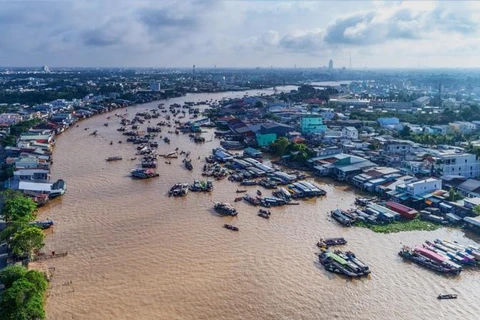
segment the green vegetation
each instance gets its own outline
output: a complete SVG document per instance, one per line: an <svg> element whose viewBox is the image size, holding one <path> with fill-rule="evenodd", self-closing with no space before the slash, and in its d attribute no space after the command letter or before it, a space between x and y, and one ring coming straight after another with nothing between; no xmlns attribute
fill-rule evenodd
<svg viewBox="0 0 480 320"><path fill-rule="evenodd" d="M0 271L0 282L6 287L0 298L0 319L9 320L20 320L45 319L44 303L47 286L47 282L44 275L40 272L35 270L27 270L23 267L19 266L10 266Z"/></svg>
<svg viewBox="0 0 480 320"><path fill-rule="evenodd" d="M21 266L14 265L6 268L0 271L0 283L4 285L5 289L0 298L0 319L11 320L20 320L41 319L45 318L44 304L45 294L47 287L47 283L43 274L34 270L28 270ZM7 227L0 235L2 239L6 240L12 253L16 256L22 258L29 256L35 251L41 249L44 245L44 234L40 229L29 224L34 218L34 213L36 209L36 205L34 201L28 197L16 191L9 190L2 193L3 203L2 217L7 222Z"/></svg>
<svg viewBox="0 0 480 320"><path fill-rule="evenodd" d="M354 225L361 227L368 228L377 233L394 233L408 231L433 231L443 226L426 221L420 220L420 218L416 218L412 220L402 220L393 222L388 224L380 225L375 225L369 224L362 222L358 222Z"/></svg>
<svg viewBox="0 0 480 320"><path fill-rule="evenodd" d="M269 148L270 152L276 156L281 156L290 155L290 160L301 164L305 163L307 160L313 156L312 150L302 143L291 143L287 138L281 137L276 140L271 144Z"/></svg>
<svg viewBox="0 0 480 320"><path fill-rule="evenodd" d="M480 205L478 205L474 207L472 211L474 215L475 214L477 216L479 216L480 214Z"/></svg>
<svg viewBox="0 0 480 320"><path fill-rule="evenodd" d="M4 199L2 215L6 223L19 222L28 222L34 220L34 213L37 207L36 203L32 199L28 197L23 195L22 193L11 190L7 190L2 193L3 201Z"/></svg>
<svg viewBox="0 0 480 320"><path fill-rule="evenodd" d="M9 190L2 193L3 203L2 217L7 224L6 229L0 234L1 240L6 240L11 250L16 256L21 257L30 256L32 252L41 249L44 245L44 235L40 229L29 224L35 217L34 213L36 209L36 204L32 199L16 191Z"/></svg>

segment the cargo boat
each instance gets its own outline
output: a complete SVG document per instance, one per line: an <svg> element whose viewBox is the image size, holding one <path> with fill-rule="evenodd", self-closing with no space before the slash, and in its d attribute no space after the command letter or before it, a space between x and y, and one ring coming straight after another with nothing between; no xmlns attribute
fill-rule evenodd
<svg viewBox="0 0 480 320"><path fill-rule="evenodd" d="M434 261L411 250L407 247L403 247L398 253L398 255L407 260L409 260L419 265L434 271L445 274L459 275L462 270L461 269L453 268L447 265L442 264Z"/></svg>
<svg viewBox="0 0 480 320"><path fill-rule="evenodd" d="M336 210L331 211L331 217L333 218L341 224L348 227L352 226L352 225L354 222L354 220L348 216L346 212L339 209L334 209Z"/></svg>
<svg viewBox="0 0 480 320"><path fill-rule="evenodd" d="M340 251L336 251L336 253L333 253L328 250L324 250L319 256L319 261L324 267L327 271L341 274L352 277L359 277L368 275L370 272L369 267L364 264L359 262L359 260L355 258L352 261L353 254L349 257L348 255L344 254Z"/></svg>

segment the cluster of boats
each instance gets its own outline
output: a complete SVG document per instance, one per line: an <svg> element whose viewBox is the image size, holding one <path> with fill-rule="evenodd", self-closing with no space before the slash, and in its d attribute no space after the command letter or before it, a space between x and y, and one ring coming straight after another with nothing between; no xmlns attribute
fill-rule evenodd
<svg viewBox="0 0 480 320"><path fill-rule="evenodd" d="M194 183L189 186L189 190L193 192L211 192L213 189L213 182L208 180L209 181L199 180L194 180Z"/></svg>
<svg viewBox="0 0 480 320"><path fill-rule="evenodd" d="M417 246L412 249L405 246L399 253L400 256L415 263L427 268L441 273L457 275L461 272L464 266L476 266L480 258L480 248L468 245L462 245L456 242L445 240L436 239L433 242L427 241L421 246Z"/></svg>
<svg viewBox="0 0 480 320"><path fill-rule="evenodd" d="M228 176L228 172L226 168L224 168L218 164L214 163L210 164L206 164L204 165L202 174L203 176L212 177L216 179L216 180L220 180L223 179Z"/></svg>
<svg viewBox="0 0 480 320"><path fill-rule="evenodd" d="M337 209L331 211L331 217L341 224L348 227L352 226L355 222L357 218L353 215L351 211L345 211L337 208Z"/></svg>
<svg viewBox="0 0 480 320"><path fill-rule="evenodd" d="M327 271L331 272L345 275L351 277L358 277L365 276L371 273L369 266L356 257L354 253L350 251L343 252L339 250L331 251L327 249L322 249L322 251L319 255L319 261L324 267Z"/></svg>
<svg viewBox="0 0 480 320"><path fill-rule="evenodd" d="M231 204L227 203L217 202L214 205L214 210L218 213L222 215L235 216L239 213L237 211Z"/></svg>
<svg viewBox="0 0 480 320"><path fill-rule="evenodd" d="M169 196L180 197L186 196L188 193L189 187L188 183L177 183L172 186L168 193Z"/></svg>

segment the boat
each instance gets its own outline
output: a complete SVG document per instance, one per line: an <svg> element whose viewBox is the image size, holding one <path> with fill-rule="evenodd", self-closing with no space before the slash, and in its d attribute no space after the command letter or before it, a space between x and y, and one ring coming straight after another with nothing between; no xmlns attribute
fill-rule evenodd
<svg viewBox="0 0 480 320"><path fill-rule="evenodd" d="M238 202L244 199L242 198L244 197L238 197L234 199L234 202Z"/></svg>
<svg viewBox="0 0 480 320"><path fill-rule="evenodd" d="M235 231L239 231L239 228L235 226L228 224L224 224L224 226L223 227L230 230Z"/></svg>
<svg viewBox="0 0 480 320"><path fill-rule="evenodd" d="M64 195L67 189L66 184L66 182L62 179L60 179L51 185L51 190L49 194L48 195L49 198L52 199L56 197Z"/></svg>
<svg viewBox="0 0 480 320"><path fill-rule="evenodd" d="M159 175L159 174L153 170L150 169L140 168L131 171L131 176L135 178L142 179L146 179L156 177L160 176Z"/></svg>
<svg viewBox="0 0 480 320"><path fill-rule="evenodd" d="M256 198L252 197L247 194L245 194L243 198L244 200L253 205L256 206L260 205L260 200Z"/></svg>
<svg viewBox="0 0 480 320"><path fill-rule="evenodd" d="M269 210L261 209L260 209L257 215L263 218L268 219L269 219L271 214Z"/></svg>
<svg viewBox="0 0 480 320"><path fill-rule="evenodd" d="M170 144L170 139L167 137L165 137L163 138L164 142L165 142L169 144Z"/></svg>
<svg viewBox="0 0 480 320"><path fill-rule="evenodd" d="M353 253L344 254L343 252L339 251L332 252L328 250L324 249L319 255L319 261L324 267L327 271L341 274L352 277L359 277L368 275L372 271L370 271L368 266L358 260Z"/></svg>
<svg viewBox="0 0 480 320"><path fill-rule="evenodd" d="M349 217L345 211L338 209L331 211L331 217L333 218L341 224L348 227L352 226L352 225L354 222L354 220Z"/></svg>
<svg viewBox="0 0 480 320"><path fill-rule="evenodd" d="M33 221L29 223L30 225L35 226L42 229L47 229L54 225L54 221L50 219L42 221Z"/></svg>
<svg viewBox="0 0 480 320"><path fill-rule="evenodd" d="M326 247L330 246L343 245L347 244L347 240L342 237L340 238L324 238L326 239L321 238L317 244L318 247Z"/></svg>
<svg viewBox="0 0 480 320"><path fill-rule="evenodd" d="M238 213L236 209L230 204L228 203L216 202L214 205L214 210L218 213L224 215L236 216Z"/></svg>
<svg viewBox="0 0 480 320"><path fill-rule="evenodd" d="M188 183L182 184L183 183L178 183L173 186L172 186L168 193L169 196L180 197L187 195L189 189L188 188Z"/></svg>
<svg viewBox="0 0 480 320"><path fill-rule="evenodd" d="M257 190L257 195L261 196L262 194L260 190Z"/></svg>
<svg viewBox="0 0 480 320"><path fill-rule="evenodd" d="M111 156L113 157L109 157L105 160L109 162L112 161L118 161L124 159L120 156Z"/></svg>
<svg viewBox="0 0 480 320"><path fill-rule="evenodd" d="M458 295L456 294L439 294L437 297L437 299L457 299Z"/></svg>
<svg viewBox="0 0 480 320"><path fill-rule="evenodd" d="M191 170L193 170L193 166L191 162L191 160L186 160L184 163L186 169Z"/></svg>
<svg viewBox="0 0 480 320"><path fill-rule="evenodd" d="M246 190L241 190L237 189L236 192L237 193L244 193L248 191Z"/></svg>
<svg viewBox="0 0 480 320"><path fill-rule="evenodd" d="M459 275L462 269L454 268L448 265L437 262L425 256L419 254L408 247L404 246L398 253L398 255L407 260L409 260L419 265L429 269L440 273L447 274Z"/></svg>

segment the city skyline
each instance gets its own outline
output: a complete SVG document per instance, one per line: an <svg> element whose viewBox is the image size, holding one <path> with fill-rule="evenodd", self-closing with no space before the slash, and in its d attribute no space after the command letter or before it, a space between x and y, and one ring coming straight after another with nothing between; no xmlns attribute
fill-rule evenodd
<svg viewBox="0 0 480 320"><path fill-rule="evenodd" d="M480 3L464 1L233 1L207 0L161 1L117 1L83 2L75 0L63 1L2 1L0 25L7 32L0 33L0 65L18 67L47 65L51 67L186 67L196 64L198 68L219 67L253 67L312 68L328 66L329 59L335 60L335 68L414 68L472 68L477 66L476 57L480 52L476 39L479 34L477 19L480 15Z"/></svg>

